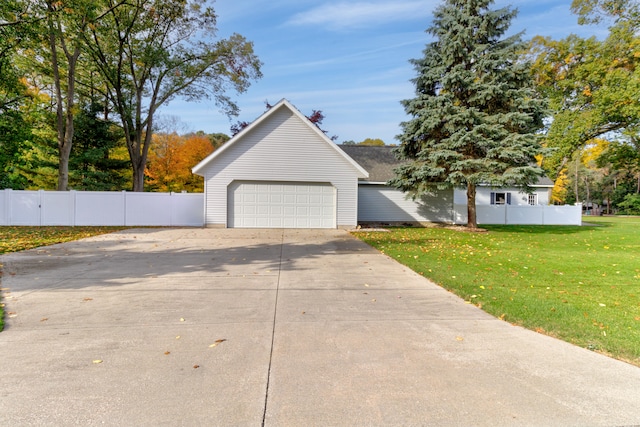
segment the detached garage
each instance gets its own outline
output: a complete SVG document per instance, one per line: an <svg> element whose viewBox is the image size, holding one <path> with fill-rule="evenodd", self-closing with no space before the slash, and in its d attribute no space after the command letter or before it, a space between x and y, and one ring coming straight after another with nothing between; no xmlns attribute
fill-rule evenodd
<svg viewBox="0 0 640 427"><path fill-rule="evenodd" d="M368 178L368 173L286 100L282 100L193 168L193 172L205 177L205 225L213 227L266 228L349 228L357 226L358 180Z"/></svg>

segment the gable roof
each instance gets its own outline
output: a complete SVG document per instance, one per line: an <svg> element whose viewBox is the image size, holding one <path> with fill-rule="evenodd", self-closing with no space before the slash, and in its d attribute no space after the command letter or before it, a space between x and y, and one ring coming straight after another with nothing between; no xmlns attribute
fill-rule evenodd
<svg viewBox="0 0 640 427"><path fill-rule="evenodd" d="M282 99L232 138L191 169L194 174L202 175L202 171L206 168L208 164L241 140L256 127L265 122L280 109L285 108L289 110L314 132L338 154L346 160L356 171L359 178L365 179L369 177L369 173L358 163L342 150L330 139L314 124L286 99Z"/></svg>
<svg viewBox="0 0 640 427"><path fill-rule="evenodd" d="M369 178L368 182L375 183L386 183L395 176L394 169L404 164L395 157L392 146L373 146L351 145L340 145L339 147L347 153L353 159L369 171ZM533 186L548 187L553 187L553 182L546 176L541 176Z"/></svg>

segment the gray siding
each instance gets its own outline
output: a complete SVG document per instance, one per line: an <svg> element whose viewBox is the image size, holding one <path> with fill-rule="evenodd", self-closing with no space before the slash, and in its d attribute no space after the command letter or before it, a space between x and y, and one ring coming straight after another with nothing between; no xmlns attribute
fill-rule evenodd
<svg viewBox="0 0 640 427"><path fill-rule="evenodd" d="M337 190L337 201L336 222L338 227L357 225L357 170L337 150L324 140L306 123L286 108L280 108L270 115L268 119L260 123L223 152L204 169L206 200L206 225L227 225L227 188L234 180L282 182L306 182L331 183Z"/></svg>
<svg viewBox="0 0 640 427"><path fill-rule="evenodd" d="M449 223L453 222L453 190L442 190L431 196L425 196L418 200L414 201L404 193L394 188L382 185L368 184L361 184L359 188L358 205L358 222L430 222Z"/></svg>

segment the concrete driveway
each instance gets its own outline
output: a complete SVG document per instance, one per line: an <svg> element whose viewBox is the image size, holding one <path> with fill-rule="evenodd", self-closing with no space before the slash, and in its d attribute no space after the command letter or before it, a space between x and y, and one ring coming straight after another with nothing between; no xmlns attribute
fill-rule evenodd
<svg viewBox="0 0 640 427"><path fill-rule="evenodd" d="M0 425L272 426L469 425L483 426L621 425L640 424L640 368L496 320L340 230L283 230L137 229L5 256L2 284L8 314L6 330L0 334Z"/></svg>

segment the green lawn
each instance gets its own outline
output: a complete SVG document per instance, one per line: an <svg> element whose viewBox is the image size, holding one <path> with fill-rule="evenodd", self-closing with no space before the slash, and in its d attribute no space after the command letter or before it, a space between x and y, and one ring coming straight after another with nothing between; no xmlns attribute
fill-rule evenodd
<svg viewBox="0 0 640 427"><path fill-rule="evenodd" d="M395 259L498 318L626 361L640 366L640 218L606 217L584 217L585 226L486 226L487 232L474 233L444 228L393 228L388 232L360 232L355 235Z"/></svg>
<svg viewBox="0 0 640 427"><path fill-rule="evenodd" d="M0 254L19 251L53 244L65 242L126 229L128 227L0 227ZM0 300L0 331L2 331L4 324L4 305ZM0 262L0 281L2 273L2 265Z"/></svg>

